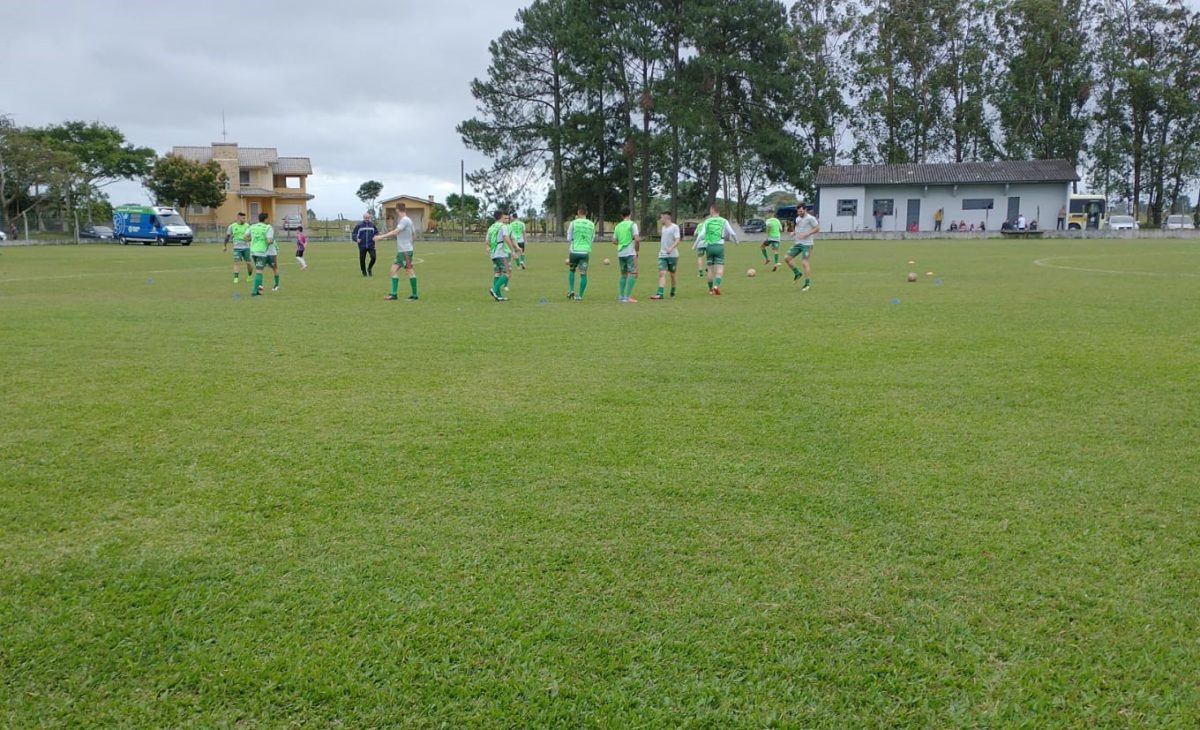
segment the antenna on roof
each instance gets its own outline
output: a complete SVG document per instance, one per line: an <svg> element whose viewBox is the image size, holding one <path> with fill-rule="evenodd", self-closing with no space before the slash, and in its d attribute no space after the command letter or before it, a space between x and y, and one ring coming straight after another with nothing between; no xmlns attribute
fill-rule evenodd
<svg viewBox="0 0 1200 730"><path fill-rule="evenodd" d="M223 142L227 142L227 133L225 121L225 113L223 108L221 112L222 120L222 128L221 133Z"/></svg>

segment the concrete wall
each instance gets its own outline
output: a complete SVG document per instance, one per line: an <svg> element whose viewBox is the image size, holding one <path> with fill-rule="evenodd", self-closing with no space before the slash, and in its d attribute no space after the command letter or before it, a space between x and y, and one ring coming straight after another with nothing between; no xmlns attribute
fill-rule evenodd
<svg viewBox="0 0 1200 730"><path fill-rule="evenodd" d="M882 229L886 232L905 232L909 201L918 201L920 210L918 224L920 231L932 231L934 227L934 214L940 208L944 209L944 230L953 221L965 221L967 225L985 223L988 229L998 229L1007 216L1010 197L1019 199L1019 211L1030 221L1038 220L1041 229L1054 228L1058 212L1069 196L1069 183L1048 184L1001 184L942 186L901 185L826 187L819 190L819 215L823 232L842 232L876 229L873 214L875 201L889 199L893 201L893 213L884 217ZM992 210L963 210L963 200L989 198L994 202ZM838 201L856 200L856 216L838 216Z"/></svg>

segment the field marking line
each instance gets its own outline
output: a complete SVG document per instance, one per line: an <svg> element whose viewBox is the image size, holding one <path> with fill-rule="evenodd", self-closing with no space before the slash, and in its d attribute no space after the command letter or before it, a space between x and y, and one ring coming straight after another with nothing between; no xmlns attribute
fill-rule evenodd
<svg viewBox="0 0 1200 730"><path fill-rule="evenodd" d="M0 279L0 283L10 283L55 280L80 279L85 278L117 276L138 276L146 274L162 274L196 272L209 272L225 270L225 267L192 267L194 268L154 270L138 272L123 271L119 272L100 272L34 277Z"/></svg>
<svg viewBox="0 0 1200 730"><path fill-rule="evenodd" d="M1095 268L1067 266L1048 263L1056 260L1078 258L1085 257L1076 255L1077 256L1056 256L1035 260L1034 265L1045 268L1092 273L1100 273L1120 275L1130 275L1160 277L1177 277L1200 278L1200 274L1181 272L1150 272L1131 270L1114 270Z"/></svg>

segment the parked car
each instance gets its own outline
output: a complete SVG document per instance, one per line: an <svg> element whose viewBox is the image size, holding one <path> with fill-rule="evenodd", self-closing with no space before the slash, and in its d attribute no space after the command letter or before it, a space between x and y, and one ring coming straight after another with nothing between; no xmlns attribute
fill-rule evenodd
<svg viewBox="0 0 1200 730"><path fill-rule="evenodd" d="M1164 228L1168 230L1194 230L1195 226L1189 216L1176 214L1177 215L1169 215L1164 222Z"/></svg>
<svg viewBox="0 0 1200 730"><path fill-rule="evenodd" d="M1140 227L1136 220L1131 216L1127 215L1113 215L1108 218L1107 223L1108 229L1116 231L1119 230L1126 230L1131 231L1138 230Z"/></svg>
<svg viewBox="0 0 1200 730"><path fill-rule="evenodd" d="M282 220L282 226L284 231L294 231L298 229L302 226L302 220L300 216L294 215L285 215Z"/></svg>
<svg viewBox="0 0 1200 730"><path fill-rule="evenodd" d="M758 218L750 218L745 221L742 227L744 233L761 233L765 231L766 225L765 220Z"/></svg>
<svg viewBox="0 0 1200 730"><path fill-rule="evenodd" d="M683 236L687 237L694 236L699 222L695 220L685 220L681 226Z"/></svg>
<svg viewBox="0 0 1200 730"><path fill-rule="evenodd" d="M113 239L114 233L112 228L106 226L88 225L81 229L79 234L80 238L95 239Z"/></svg>
<svg viewBox="0 0 1200 730"><path fill-rule="evenodd" d="M7 235L4 231L0 231L0 241L8 240L7 239Z"/></svg>

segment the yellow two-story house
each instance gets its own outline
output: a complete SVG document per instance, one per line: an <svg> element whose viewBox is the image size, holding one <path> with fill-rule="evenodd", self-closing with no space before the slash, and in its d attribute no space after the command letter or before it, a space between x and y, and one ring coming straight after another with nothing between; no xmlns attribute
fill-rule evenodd
<svg viewBox="0 0 1200 730"><path fill-rule="evenodd" d="M192 206L184 214L189 222L198 225L225 225L233 221L238 212L245 212L251 221L257 220L258 213L266 212L271 223L280 229L290 222L304 224L309 202L314 196L307 192L306 181L313 169L308 157L280 157L276 148L240 147L235 143L213 143L210 147L192 146L173 146L171 153L198 162L216 161L228 178L226 199L222 205L216 208Z"/></svg>

